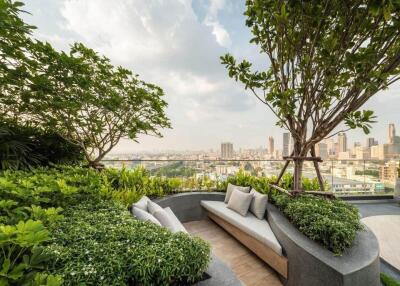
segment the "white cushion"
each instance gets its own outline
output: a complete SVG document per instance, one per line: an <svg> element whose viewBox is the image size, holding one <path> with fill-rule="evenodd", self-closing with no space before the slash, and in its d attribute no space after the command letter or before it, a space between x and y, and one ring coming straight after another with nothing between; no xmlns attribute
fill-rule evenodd
<svg viewBox="0 0 400 286"><path fill-rule="evenodd" d="M147 212L148 212L147 203L147 202L151 200L146 196L142 196L142 198L137 202L133 204L132 203L132 208L135 207L139 208Z"/></svg>
<svg viewBox="0 0 400 286"><path fill-rule="evenodd" d="M183 225L175 215L172 210L168 207L166 208L164 208L164 209L169 216L173 225L174 225L173 229L175 230L171 232L177 232L181 231L187 233L188 233L184 226Z"/></svg>
<svg viewBox="0 0 400 286"><path fill-rule="evenodd" d="M132 207L132 213L138 220L143 221L149 221L160 226L161 226L161 223L151 214L147 212L140 208L136 207Z"/></svg>
<svg viewBox="0 0 400 286"><path fill-rule="evenodd" d="M258 219L263 219L265 214L266 208L267 208L268 196L264 194L260 193L253 189L252 189L250 193L251 194L253 194L253 198L252 201L250 205L250 212L254 214Z"/></svg>
<svg viewBox="0 0 400 286"><path fill-rule="evenodd" d="M260 220L250 213L245 216L241 216L241 215L232 210L227 208L223 202L215 201L206 201L202 200L201 204L206 210L214 214L228 222L255 238L269 247L278 254L282 256L282 248L271 229L271 228L266 220Z"/></svg>
<svg viewBox="0 0 400 286"><path fill-rule="evenodd" d="M162 209L157 209L153 214L156 219L161 223L161 225L169 230L174 233L181 231L182 231L182 228L180 223L175 216L168 212L164 209L160 208Z"/></svg>
<svg viewBox="0 0 400 286"><path fill-rule="evenodd" d="M248 211L253 198L253 194L245 193L239 190L235 189L236 190L233 190L230 198L228 202L227 207L235 211L241 215L244 216L246 215Z"/></svg>
<svg viewBox="0 0 400 286"><path fill-rule="evenodd" d="M233 190L237 190L241 191L245 193L249 193L250 191L250 187L247 187L237 186L229 183L227 187L225 198L224 202L227 203L229 202L230 197Z"/></svg>
<svg viewBox="0 0 400 286"><path fill-rule="evenodd" d="M153 216L156 211L162 211L163 209L162 207L155 203L150 200L148 201L147 202L147 206L148 212L152 214Z"/></svg>

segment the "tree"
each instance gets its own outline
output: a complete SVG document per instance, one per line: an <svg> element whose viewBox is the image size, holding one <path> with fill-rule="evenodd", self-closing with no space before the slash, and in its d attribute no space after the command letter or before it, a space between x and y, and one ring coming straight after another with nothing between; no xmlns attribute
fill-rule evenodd
<svg viewBox="0 0 400 286"><path fill-rule="evenodd" d="M16 2L9 0L0 0L0 116L10 115L13 111L15 116L19 111L14 109L15 105L11 104L14 102L14 94L24 92L25 83L28 79L30 74L30 66L29 53L32 43L30 36L34 27L27 24L19 17L20 13L27 13L21 9L23 5L21 2Z"/></svg>
<svg viewBox="0 0 400 286"><path fill-rule="evenodd" d="M82 44L74 44L69 54L56 51L48 44L41 43L35 51L34 56L38 65L32 80L30 96L23 109L28 110L32 120L43 123L47 128L54 130L68 141L83 148L87 160L91 166L97 167L106 154L125 136L136 141L139 134L149 134L157 136L161 136L159 129L170 127L169 119L164 115L167 104L162 98L164 94L162 89L155 85L142 81L130 71L121 67L114 67L108 58L99 55Z"/></svg>
<svg viewBox="0 0 400 286"><path fill-rule="evenodd" d="M399 73L400 55L400 5L399 1L359 0L352 1L342 0L305 1L283 0L247 0L245 13L247 17L246 24L254 35L250 42L259 45L261 53L266 54L270 64L266 71L252 71L252 64L245 60L239 63L229 54L221 57L221 61L228 68L229 76L242 83L264 104L278 117L277 125L285 128L290 132L294 142L294 149L291 159L295 162L294 179L294 190L300 192L301 188L302 165L309 153L315 157L315 144L328 137L335 136L334 129L343 121L349 129L361 128L368 133L374 118L373 112L369 110L359 110L370 98L400 79Z"/></svg>

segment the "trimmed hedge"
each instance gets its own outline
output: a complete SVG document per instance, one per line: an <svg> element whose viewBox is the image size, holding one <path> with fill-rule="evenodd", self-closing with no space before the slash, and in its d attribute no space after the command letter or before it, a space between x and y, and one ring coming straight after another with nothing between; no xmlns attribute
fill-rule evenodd
<svg viewBox="0 0 400 286"><path fill-rule="evenodd" d="M331 200L311 195L303 195L295 197L289 197L285 194L277 193L271 193L271 200L286 216L300 231L308 237L320 243L336 255L340 255L345 249L351 246L358 231L362 230L363 226L360 221L359 213L357 208L339 199Z"/></svg>
<svg viewBox="0 0 400 286"><path fill-rule="evenodd" d="M76 285L84 281L88 285L166 285L196 282L207 268L210 258L210 246L204 241L198 238L193 238L186 234L180 233L173 234L167 230L154 224L137 221L122 207L110 202L104 202L93 204L89 202L66 209L63 213L65 218L50 227L50 231L53 235L52 242L44 249L54 258L49 267L50 273L59 275L64 278L64 285Z"/></svg>
<svg viewBox="0 0 400 286"><path fill-rule="evenodd" d="M0 247L0 271L0 285L46 285L51 282L53 286L64 285L129 285L133 284L146 285L188 284L199 278L206 269L210 258L210 247L206 242L182 233L174 234L163 228L147 222L143 223L135 220L124 206L113 200L108 200L108 194L114 190L104 174L92 169L74 167L59 167L55 168L40 168L29 171L8 171L0 172ZM13 263L5 270L1 270L9 261Z"/></svg>

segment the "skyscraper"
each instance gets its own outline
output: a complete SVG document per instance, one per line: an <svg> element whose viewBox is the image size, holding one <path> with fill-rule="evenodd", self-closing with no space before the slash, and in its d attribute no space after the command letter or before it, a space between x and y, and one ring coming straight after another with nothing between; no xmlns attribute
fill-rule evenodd
<svg viewBox="0 0 400 286"><path fill-rule="evenodd" d="M339 148L338 152L346 152L347 150L347 139L346 134L341 132L341 133L338 134L338 150Z"/></svg>
<svg viewBox="0 0 400 286"><path fill-rule="evenodd" d="M233 144L229 142L223 142L225 143L221 143L221 158L224 159L229 159L233 158Z"/></svg>
<svg viewBox="0 0 400 286"><path fill-rule="evenodd" d="M289 132L285 132L284 134L283 132L283 147L282 156L289 156L290 154L289 155L290 149L290 137L291 137Z"/></svg>
<svg viewBox="0 0 400 286"><path fill-rule="evenodd" d="M272 154L270 155L274 154L274 141L273 137L270 136L268 139L268 150L269 154Z"/></svg>
<svg viewBox="0 0 400 286"><path fill-rule="evenodd" d="M395 127L394 123L390 123L389 125L388 134L388 140L389 142L387 143L391 144L395 143L395 138L396 134Z"/></svg>
<svg viewBox="0 0 400 286"><path fill-rule="evenodd" d="M316 156L321 157L322 160L326 160L324 159L328 158L328 145L325 143L321 142L321 143L316 144L315 150L316 152Z"/></svg>
<svg viewBox="0 0 400 286"><path fill-rule="evenodd" d="M378 145L378 143L373 137L369 137L368 139L367 137L366 146L366 147L370 147Z"/></svg>

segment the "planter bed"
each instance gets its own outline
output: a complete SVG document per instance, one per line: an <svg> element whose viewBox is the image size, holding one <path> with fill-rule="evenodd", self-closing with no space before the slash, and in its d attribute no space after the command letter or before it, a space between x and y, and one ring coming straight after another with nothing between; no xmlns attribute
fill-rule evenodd
<svg viewBox="0 0 400 286"><path fill-rule="evenodd" d="M379 264L379 247L375 236L367 227L365 231L359 232L351 248L345 250L342 256L336 256L330 251L308 238L292 225L282 213L275 206L268 204L267 219L272 229L283 249L285 255L288 259L288 275L287 279L282 278L283 285L294 286L321 286L319 285L330 286L348 285L355 286L375 286L380 285L379 278L380 267ZM158 199L155 201L163 207L170 207L182 223L194 220L200 220L205 218L207 214L205 210L199 205L202 200L208 200L223 201L224 197L224 193L206 192L193 192L178 194Z"/></svg>

